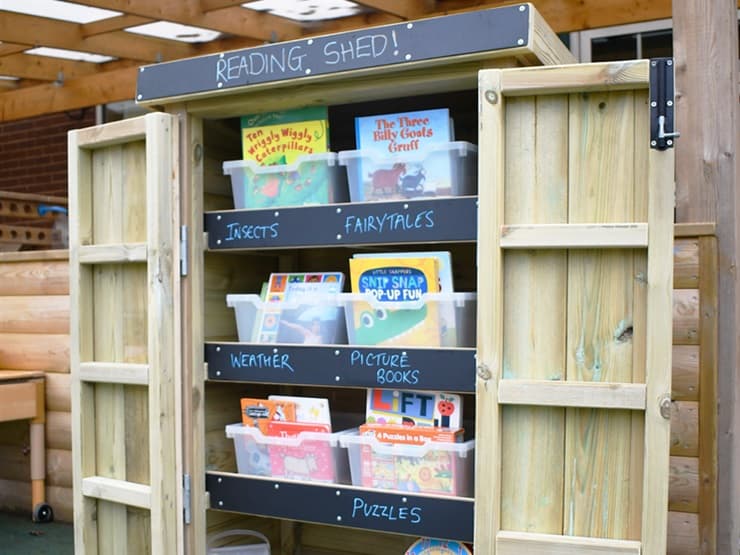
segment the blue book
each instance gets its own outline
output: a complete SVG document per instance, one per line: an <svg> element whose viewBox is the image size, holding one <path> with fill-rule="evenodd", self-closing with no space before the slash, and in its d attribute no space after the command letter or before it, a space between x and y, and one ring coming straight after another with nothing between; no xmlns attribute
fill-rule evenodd
<svg viewBox="0 0 740 555"><path fill-rule="evenodd" d="M350 183L353 188L352 200L396 200L452 194L453 188L449 146L454 133L448 108L355 117L356 150L354 163L349 163Z"/></svg>

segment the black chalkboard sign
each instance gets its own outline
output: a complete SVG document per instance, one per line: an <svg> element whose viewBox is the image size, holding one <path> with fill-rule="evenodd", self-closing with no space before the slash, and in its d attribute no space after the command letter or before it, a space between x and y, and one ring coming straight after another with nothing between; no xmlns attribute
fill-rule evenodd
<svg viewBox="0 0 740 555"><path fill-rule="evenodd" d="M305 385L355 387L372 387L453 391L471 393L475 391L475 350L471 348L440 349L428 348L396 348L341 346L265 345L240 343L205 343L205 359L208 364L208 379L214 381L235 381Z"/></svg>
<svg viewBox="0 0 740 555"><path fill-rule="evenodd" d="M385 202L351 203L344 204L206 212L204 224L208 235L208 249L242 249L373 244L428 242L473 242L477 236L477 197L450 197L446 198Z"/></svg>
<svg viewBox="0 0 740 555"><path fill-rule="evenodd" d="M527 4L497 8L438 17L272 44L240 50L140 67L138 78L136 99L141 102L263 83L377 67L416 62L441 58L521 47L529 43L529 26L530 10Z"/></svg>
<svg viewBox="0 0 740 555"><path fill-rule="evenodd" d="M235 474L210 473L206 474L206 490L210 493L211 509L270 516L293 520L323 523L365 529L457 540L468 542L473 541L474 504L473 499L456 497L445 498L356 488L342 485L293 482Z"/></svg>

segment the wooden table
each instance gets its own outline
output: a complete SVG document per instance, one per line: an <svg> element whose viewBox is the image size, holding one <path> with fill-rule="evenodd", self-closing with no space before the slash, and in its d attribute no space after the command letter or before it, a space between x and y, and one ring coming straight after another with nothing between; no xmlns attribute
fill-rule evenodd
<svg viewBox="0 0 740 555"><path fill-rule="evenodd" d="M53 520L53 512L51 508L45 501L45 376L43 371L28 371L0 370L0 422L17 420L30 419L30 453L33 521L46 522Z"/></svg>

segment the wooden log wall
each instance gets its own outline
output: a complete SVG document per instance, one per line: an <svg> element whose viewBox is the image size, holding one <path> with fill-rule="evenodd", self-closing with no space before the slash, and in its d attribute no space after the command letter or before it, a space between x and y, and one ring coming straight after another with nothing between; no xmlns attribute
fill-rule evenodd
<svg viewBox="0 0 740 555"><path fill-rule="evenodd" d="M714 553L716 522L716 344L717 340L716 245L711 226L676 225L674 266L674 290L673 409L669 511L669 555ZM68 264L66 251L8 253L0 255L0 369L45 370L47 420L46 443L47 499L52 505L58 520L72 521L72 490L70 421ZM0 423L0 510L30 510L30 487L29 434L26 422ZM305 529L314 530L314 526L305 525Z"/></svg>
<svg viewBox="0 0 740 555"><path fill-rule="evenodd" d="M717 247L713 225L677 224L676 229L674 251L674 291L673 362L671 438L668 537L668 555L707 555L716 553L717 449L717 307Z"/></svg>
<svg viewBox="0 0 740 555"><path fill-rule="evenodd" d="M70 423L69 300L68 275L69 271L67 250L0 253L0 369L41 370L46 373L46 501L52 506L57 520L72 522L72 463ZM31 516L30 455L29 449L30 443L28 421L0 422L0 510L27 512Z"/></svg>

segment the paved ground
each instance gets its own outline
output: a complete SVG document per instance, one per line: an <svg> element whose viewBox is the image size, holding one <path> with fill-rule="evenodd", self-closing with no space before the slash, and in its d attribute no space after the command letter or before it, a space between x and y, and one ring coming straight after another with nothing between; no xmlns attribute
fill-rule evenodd
<svg viewBox="0 0 740 555"><path fill-rule="evenodd" d="M74 555L73 538L73 528L71 524L56 522L39 524L32 522L30 510L28 514L22 514L0 513L0 555Z"/></svg>

